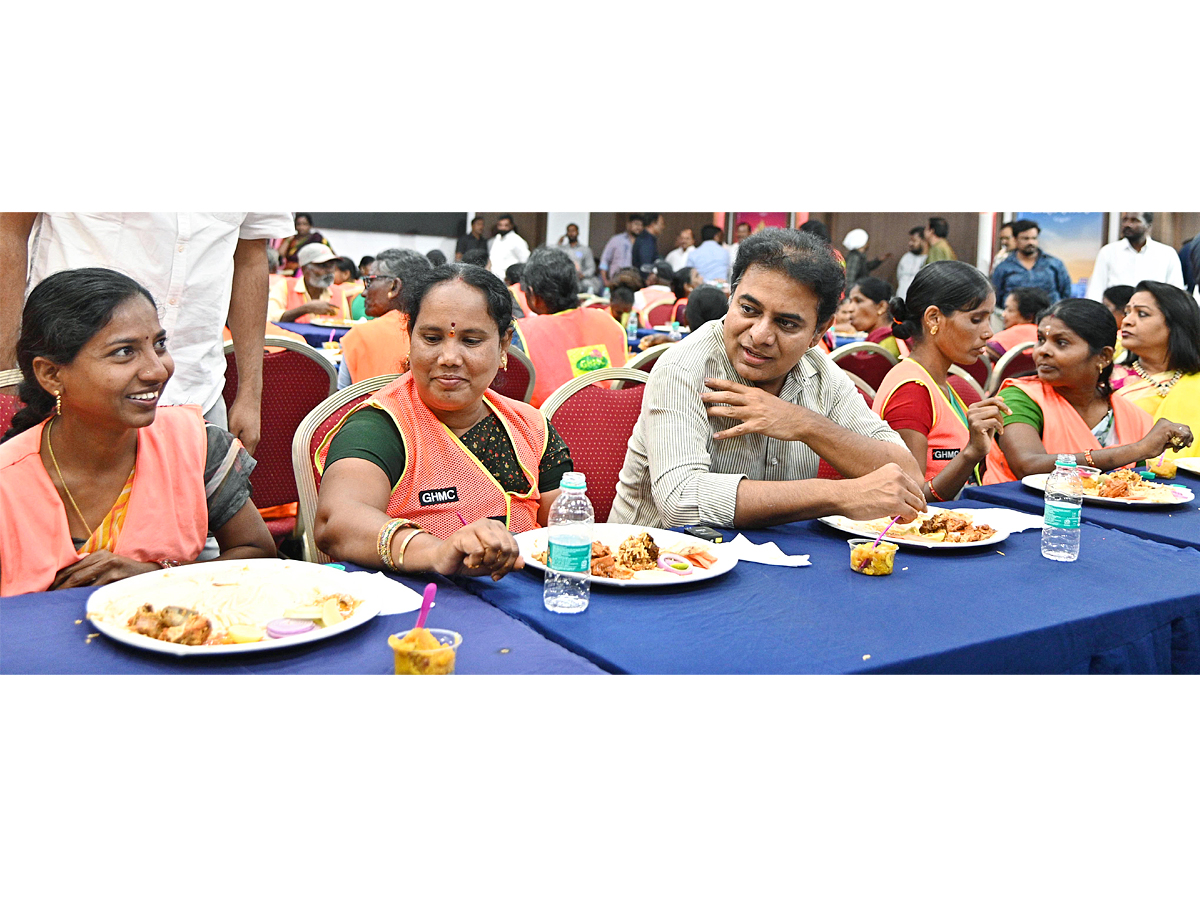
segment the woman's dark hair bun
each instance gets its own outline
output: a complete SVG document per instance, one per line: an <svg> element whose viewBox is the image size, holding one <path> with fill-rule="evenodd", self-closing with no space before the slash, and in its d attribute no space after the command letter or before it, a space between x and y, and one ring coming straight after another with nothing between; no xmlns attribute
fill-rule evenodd
<svg viewBox="0 0 1200 900"><path fill-rule="evenodd" d="M892 318L892 335L898 340L905 340L914 336L916 330L911 322L907 320L908 316L905 299L895 295L889 302L889 308Z"/></svg>

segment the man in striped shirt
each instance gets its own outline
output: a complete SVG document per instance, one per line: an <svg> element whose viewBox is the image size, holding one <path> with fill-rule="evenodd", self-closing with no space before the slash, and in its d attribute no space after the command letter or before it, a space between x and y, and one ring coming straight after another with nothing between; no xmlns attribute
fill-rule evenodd
<svg viewBox="0 0 1200 900"><path fill-rule="evenodd" d="M765 229L745 239L732 278L735 287L727 316L704 326L662 356L651 373L638 422L631 437L609 521L665 528L703 523L726 527L753 528L836 514L858 519L899 516L906 522L925 509L921 471L898 435L870 411L847 376L822 353L810 352L829 325L844 287L843 269L827 244L795 230ZM826 459L845 479L816 479L819 459Z"/></svg>

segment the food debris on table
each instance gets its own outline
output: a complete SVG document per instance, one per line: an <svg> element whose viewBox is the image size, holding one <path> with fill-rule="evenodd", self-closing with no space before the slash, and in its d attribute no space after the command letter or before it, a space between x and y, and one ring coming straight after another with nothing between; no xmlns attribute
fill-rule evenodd
<svg viewBox="0 0 1200 900"><path fill-rule="evenodd" d="M868 654L866 654L861 658L865 661L870 659L872 655Z"/></svg>
<svg viewBox="0 0 1200 900"><path fill-rule="evenodd" d="M92 633L87 636L85 640L85 644L90 644L93 638L101 636L99 633Z"/></svg>
<svg viewBox="0 0 1200 900"><path fill-rule="evenodd" d="M506 654L510 652L509 648L503 648L498 652L501 654Z"/></svg>
<svg viewBox="0 0 1200 900"><path fill-rule="evenodd" d="M83 619L78 619L73 623L77 625L82 624Z"/></svg>
<svg viewBox="0 0 1200 900"><path fill-rule="evenodd" d="M996 551L999 555L1004 556L1006 555L1001 551L998 550Z"/></svg>

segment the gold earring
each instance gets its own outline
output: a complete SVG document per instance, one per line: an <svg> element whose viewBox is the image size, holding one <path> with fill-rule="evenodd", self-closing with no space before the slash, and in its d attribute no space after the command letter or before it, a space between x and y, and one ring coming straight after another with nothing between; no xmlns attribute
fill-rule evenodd
<svg viewBox="0 0 1200 900"><path fill-rule="evenodd" d="M507 353L502 356L501 364L500 369L507 371L508 358Z"/></svg>
<svg viewBox="0 0 1200 900"><path fill-rule="evenodd" d="M61 416L61 392L55 390L55 399L56 415Z"/></svg>
<svg viewBox="0 0 1200 900"><path fill-rule="evenodd" d="M932 327L931 325L930 334L932 335L936 335L938 331L938 327L935 323Z"/></svg>

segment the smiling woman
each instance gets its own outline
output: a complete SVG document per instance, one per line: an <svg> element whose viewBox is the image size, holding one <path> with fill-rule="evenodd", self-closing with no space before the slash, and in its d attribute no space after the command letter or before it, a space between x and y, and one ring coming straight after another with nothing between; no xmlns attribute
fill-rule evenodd
<svg viewBox="0 0 1200 900"><path fill-rule="evenodd" d="M495 579L523 565L512 533L544 526L562 475L572 469L569 450L539 410L495 393L488 388L505 361L512 333L512 298L502 280L478 266L447 264L434 269L408 294L410 371L357 407L324 441L316 459L323 472L314 532L319 547L334 558L401 571L436 571L442 574L489 575Z"/></svg>
<svg viewBox="0 0 1200 900"><path fill-rule="evenodd" d="M66 270L45 278L31 293L23 311L17 357L24 379L20 396L27 406L16 415L0 449L0 595L109 583L128 576L194 561L210 532L216 535L223 559L275 556L274 542L249 498L249 476L255 463L232 435L203 421L198 407L158 407L159 396L175 369L151 296L132 279L104 268Z"/></svg>
<svg viewBox="0 0 1200 900"><path fill-rule="evenodd" d="M1099 302L1083 299L1069 299L1056 304L1039 320L1033 357L1038 375L1004 381L999 394L1011 411L1004 419L1004 427L988 455L984 484L1005 482L1053 470L1057 454L1073 454L1078 464L1109 470L1157 457L1169 449L1190 447L1193 439L1190 428L1162 418L1152 424L1150 415L1126 398L1112 394L1110 379L1116 330L1112 315Z"/></svg>

